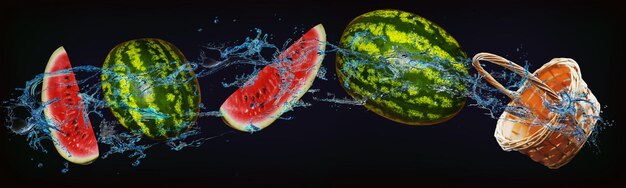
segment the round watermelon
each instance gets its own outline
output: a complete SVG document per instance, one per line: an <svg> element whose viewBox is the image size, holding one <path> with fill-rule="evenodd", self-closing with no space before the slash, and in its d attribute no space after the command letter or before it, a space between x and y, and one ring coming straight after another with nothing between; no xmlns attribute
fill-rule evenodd
<svg viewBox="0 0 626 188"><path fill-rule="evenodd" d="M199 85L195 75L182 52L172 44L164 40L151 38L145 38L128 41L115 46L108 54L103 66L102 78L102 87L106 101L113 114L121 123L125 127L135 133L142 134L152 139L162 139L174 137L189 129L195 121L199 110L200 96Z"/></svg>
<svg viewBox="0 0 626 188"><path fill-rule="evenodd" d="M468 75L468 70L462 61L467 57L456 40L440 27L427 19L411 13L398 10L376 10L359 16L350 22L342 35L339 46L342 50L337 54L336 65L338 77L343 87L351 96L360 100L365 100L365 107L374 112L388 119L398 122L411 125L431 125L446 121L453 117L461 110L465 103L463 77Z"/></svg>

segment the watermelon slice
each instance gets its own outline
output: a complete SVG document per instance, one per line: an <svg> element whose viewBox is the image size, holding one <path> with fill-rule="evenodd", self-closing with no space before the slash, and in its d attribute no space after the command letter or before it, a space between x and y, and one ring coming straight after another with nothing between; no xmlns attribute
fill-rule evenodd
<svg viewBox="0 0 626 188"><path fill-rule="evenodd" d="M94 161L99 155L98 147L96 138L90 122L84 111L84 104L82 100L79 96L79 88L75 77L67 54L64 48L60 46L52 55L49 60L45 71L46 75L43 80L42 89L42 99L43 103L51 103L44 108L45 117L49 125L54 125L50 129L50 134L56 149L61 156L72 163L81 164L88 164Z"/></svg>
<svg viewBox="0 0 626 188"><path fill-rule="evenodd" d="M278 118L302 97L311 86L315 78L323 60L326 40L326 35L323 26L319 24L307 32L287 49L279 55L275 62L264 67L255 77L250 79L240 88L231 95L220 107L220 111L226 124L235 129L246 132L251 132L258 131L268 126Z"/></svg>

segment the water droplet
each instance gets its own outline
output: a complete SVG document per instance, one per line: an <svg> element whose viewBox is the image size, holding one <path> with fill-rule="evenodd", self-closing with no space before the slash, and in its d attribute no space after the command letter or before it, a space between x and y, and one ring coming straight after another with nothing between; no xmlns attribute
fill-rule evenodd
<svg viewBox="0 0 626 188"><path fill-rule="evenodd" d="M68 172L69 170L69 164L70 163L66 162L64 163L64 167L61 171L61 173L65 173L64 174Z"/></svg>

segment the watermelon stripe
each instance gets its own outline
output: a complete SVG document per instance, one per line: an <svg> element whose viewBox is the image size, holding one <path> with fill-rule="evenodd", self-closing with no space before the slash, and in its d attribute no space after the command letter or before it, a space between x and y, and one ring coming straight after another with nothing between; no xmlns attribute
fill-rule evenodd
<svg viewBox="0 0 626 188"><path fill-rule="evenodd" d="M102 79L109 78L108 82L103 80L103 90L107 96L107 101L112 108L116 117L121 121L123 126L133 131L140 131L150 138L161 139L175 136L188 129L195 120L200 100L198 83L195 74L182 72L171 80L167 80L186 60L181 52L171 44L159 39L139 39L122 43L113 49L107 58L103 67L128 67L131 74L127 76L125 68L114 68L116 75L123 80L112 80L110 75L103 74ZM119 95L114 95L113 88L119 91ZM173 81L173 83L160 81Z"/></svg>
<svg viewBox="0 0 626 188"><path fill-rule="evenodd" d="M411 14L406 12L396 13L389 13L391 12L395 12L395 10L381 10L368 13L369 15L360 16L354 19L350 24L359 23L375 24L392 23L396 30L405 33L414 33L420 36L424 36L426 39L431 38L440 38L445 40L429 40L428 42L434 46L438 46L444 51L449 52L453 52L452 57L466 57L465 53L457 50L460 46L457 41L438 25L416 15L414 24L406 20L414 20L408 18ZM357 31L361 31L363 30L354 30L350 27L344 31L344 36L353 36ZM388 16L378 16L376 15L382 13Z"/></svg>
<svg viewBox="0 0 626 188"><path fill-rule="evenodd" d="M371 99L365 104L367 108L379 114L381 113L386 115L384 116L394 116L396 121L401 121L401 119L408 119L411 121L402 121L403 123L415 121L437 122L430 120L438 118L429 118L427 116L421 117L415 112L405 115L404 109L421 108L428 108L431 115L433 117L437 114L454 114L458 111L459 107L464 106L464 103L460 103L452 106L451 101L454 99L443 96L439 96L434 99L425 96L437 93L422 91L421 95L426 95L421 97L411 96L408 94L402 94L401 97L386 97L385 100L377 99ZM356 79L357 80L350 80L350 90L355 93L362 93L366 96L372 95L376 91L371 85L365 84L360 80ZM356 98L363 98L363 95L352 95ZM433 100L446 106L433 104ZM393 109L396 111L384 110L384 109ZM339 79L344 79L342 74ZM433 108L440 106L444 108ZM380 88L386 86L381 86Z"/></svg>
<svg viewBox="0 0 626 188"><path fill-rule="evenodd" d="M431 41L426 38L426 37L411 31L399 31L395 25L376 23L358 23L354 25L355 30L351 34L347 32L346 36L356 36L355 34L360 32L367 31L372 34L370 36L356 37L352 37L348 40L342 40L341 45L353 46L358 49L371 49L376 48L375 50L367 51L364 51L371 55L378 54L381 52L392 52L391 45L400 46L410 46L406 48L417 48L420 52L424 52L447 60L452 62L456 61L455 58L460 56L457 54L450 54L439 46L431 44ZM383 43L392 44L387 48L377 48L378 45ZM357 43L350 44L353 40ZM373 39L363 38L364 37L369 37Z"/></svg>
<svg viewBox="0 0 626 188"><path fill-rule="evenodd" d="M370 107L378 109L372 111L377 111L381 113L390 114L394 116L402 116L402 119L407 119L424 120L428 117L421 117L415 118L414 115L405 116L403 109L409 109L417 107L420 108L430 108L429 112L433 114L447 114L456 112L457 108L465 104L458 104L453 106L451 103L452 99L446 96L438 95L434 92L419 89L422 84L409 87L405 93L389 93L390 88L397 88L390 85L381 85L375 87L377 83L368 82L363 80L362 78L368 77L367 72L363 72L362 77L354 77L349 84L351 89L355 93L362 93L363 95L354 96L357 98L361 98L364 96L373 95L376 91L380 91L387 95L394 94L398 94L401 96L395 97L386 97L384 101L379 98L371 100L370 103L366 103L366 105L373 105ZM384 111L381 109L395 109L399 112L395 113L390 111ZM341 80L345 79L344 74L338 74ZM421 97L417 97L417 92L420 91ZM429 97L431 95L437 96L434 99ZM383 103L386 101L390 101L394 103ZM416 92L413 95L410 91ZM437 102L439 104L434 104L433 102ZM441 108L433 108L435 107L443 107Z"/></svg>
<svg viewBox="0 0 626 188"><path fill-rule="evenodd" d="M451 63L442 65L450 70L450 74L468 74L466 68L455 59L459 57L465 58L465 54L456 41L437 25L421 17L405 12L393 10L381 10L367 13L354 19L345 30L340 42L340 47L350 49L370 55L369 57L351 54L337 53L337 73L340 81L350 95L356 98L364 98L368 99L365 106L377 114L401 123L423 125L432 124L447 120L455 115L464 105L465 98L452 97L450 93L441 93L428 88L435 85L464 90L462 84L457 81L443 79L441 73L432 68L405 68L401 78L392 78L392 71L384 66L398 66L411 67L408 61L400 61L401 55L406 55L409 59L426 62L446 61ZM383 65L380 58L386 59L391 65Z"/></svg>

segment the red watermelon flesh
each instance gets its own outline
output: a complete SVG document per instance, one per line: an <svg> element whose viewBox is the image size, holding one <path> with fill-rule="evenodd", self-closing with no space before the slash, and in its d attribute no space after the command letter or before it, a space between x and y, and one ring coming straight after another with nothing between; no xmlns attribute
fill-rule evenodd
<svg viewBox="0 0 626 188"><path fill-rule="evenodd" d="M319 24L307 32L287 49L278 56L275 62L266 66L253 78L249 80L240 88L231 95L222 105L220 109L224 120L231 127L241 131L252 132L260 130L268 126L278 118L302 97L311 86L323 61L326 39L326 35L323 26Z"/></svg>
<svg viewBox="0 0 626 188"><path fill-rule="evenodd" d="M46 119L49 124L55 126L50 128L50 133L56 149L61 156L72 163L81 164L88 164L94 161L99 155L97 141L93 129L84 109L84 105L83 101L78 94L79 88L75 77L67 54L64 48L60 47L53 53L48 62L45 72L47 75L44 76L42 88L42 102L46 103L53 100L53 102L45 107L44 112Z"/></svg>

